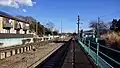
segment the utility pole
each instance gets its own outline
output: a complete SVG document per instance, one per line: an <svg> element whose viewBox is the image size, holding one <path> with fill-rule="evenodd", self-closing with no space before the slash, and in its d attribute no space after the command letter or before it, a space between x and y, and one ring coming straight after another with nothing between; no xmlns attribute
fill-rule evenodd
<svg viewBox="0 0 120 68"><path fill-rule="evenodd" d="M97 36L99 39L99 27L100 21L100 17L98 17L97 29Z"/></svg>
<svg viewBox="0 0 120 68"><path fill-rule="evenodd" d="M61 22L61 35L62 33L62 20Z"/></svg>
<svg viewBox="0 0 120 68"><path fill-rule="evenodd" d="M100 33L99 35L99 30L100 18L98 16L97 22L97 26L95 30L95 34L96 42L98 42L98 40Z"/></svg>
<svg viewBox="0 0 120 68"><path fill-rule="evenodd" d="M78 36L79 34L79 29L80 19L78 14L78 19L77 22L78 20L77 26L78 24Z"/></svg>
<svg viewBox="0 0 120 68"><path fill-rule="evenodd" d="M96 51L97 49L96 56L96 62L97 66L99 66L98 61L100 60L98 59L99 53L99 45L98 40L100 36L99 30L100 18L98 17L97 30L97 38L96 39L97 47Z"/></svg>

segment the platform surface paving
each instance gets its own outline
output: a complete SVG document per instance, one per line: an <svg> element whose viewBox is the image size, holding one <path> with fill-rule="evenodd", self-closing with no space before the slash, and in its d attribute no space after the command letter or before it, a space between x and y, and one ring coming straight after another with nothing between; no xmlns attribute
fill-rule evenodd
<svg viewBox="0 0 120 68"><path fill-rule="evenodd" d="M77 41L73 40L72 40L70 45L69 48L68 53L67 51L67 56L65 58L62 68L95 68L95 65L92 63L91 62L88 58L88 57L79 45L80 45Z"/></svg>

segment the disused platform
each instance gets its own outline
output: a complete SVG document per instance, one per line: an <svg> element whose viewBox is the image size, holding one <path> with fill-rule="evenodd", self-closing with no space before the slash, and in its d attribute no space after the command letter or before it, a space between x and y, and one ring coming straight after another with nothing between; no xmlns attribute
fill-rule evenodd
<svg viewBox="0 0 120 68"><path fill-rule="evenodd" d="M39 64L36 68L96 68L96 65L91 61L89 57L80 46L80 44L76 41L78 40L72 39L70 40L64 45L55 52L43 62Z"/></svg>
<svg viewBox="0 0 120 68"><path fill-rule="evenodd" d="M63 68L96 68L95 64L91 61L89 57L80 46L80 45L77 41L73 40L72 40L70 45L69 48L68 52L67 53L67 57L66 55L64 63L62 67Z"/></svg>

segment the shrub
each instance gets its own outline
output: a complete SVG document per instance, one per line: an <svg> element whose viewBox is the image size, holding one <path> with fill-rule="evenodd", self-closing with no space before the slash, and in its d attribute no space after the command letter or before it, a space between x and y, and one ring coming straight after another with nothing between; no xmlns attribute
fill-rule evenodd
<svg viewBox="0 0 120 68"><path fill-rule="evenodd" d="M32 40L30 39L26 39L27 42L30 42Z"/></svg>
<svg viewBox="0 0 120 68"><path fill-rule="evenodd" d="M26 41L24 38L22 41L22 45L23 45L27 42Z"/></svg>
<svg viewBox="0 0 120 68"><path fill-rule="evenodd" d="M102 35L102 37L108 45L112 46L115 45L117 46L120 45L120 32L109 32L107 33Z"/></svg>
<svg viewBox="0 0 120 68"><path fill-rule="evenodd" d="M41 41L43 39L39 38L33 38L33 42Z"/></svg>
<svg viewBox="0 0 120 68"><path fill-rule="evenodd" d="M3 45L5 43L0 43L0 45Z"/></svg>
<svg viewBox="0 0 120 68"><path fill-rule="evenodd" d="M32 40L30 39L23 39L22 42L23 45L30 42Z"/></svg>

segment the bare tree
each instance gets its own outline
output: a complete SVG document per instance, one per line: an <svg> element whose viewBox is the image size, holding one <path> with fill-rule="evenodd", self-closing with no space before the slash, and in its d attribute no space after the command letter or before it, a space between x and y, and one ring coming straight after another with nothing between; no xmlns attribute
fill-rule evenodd
<svg viewBox="0 0 120 68"><path fill-rule="evenodd" d="M48 28L51 32L53 30L55 26L54 23L53 24L50 20L47 24L46 22L46 26L45 24L46 28Z"/></svg>
<svg viewBox="0 0 120 68"><path fill-rule="evenodd" d="M100 30L101 29L106 29L107 28L107 24L106 24L102 21L98 23L97 21L91 21L89 25L90 28L97 28L97 24Z"/></svg>
<svg viewBox="0 0 120 68"><path fill-rule="evenodd" d="M109 29L106 23L104 23L103 21L101 21L98 23L97 21L91 21L89 25L90 28L93 28L100 31L100 33L103 33L107 31L107 29ZM98 26L98 27L97 27ZM98 28L98 29L97 29Z"/></svg>

